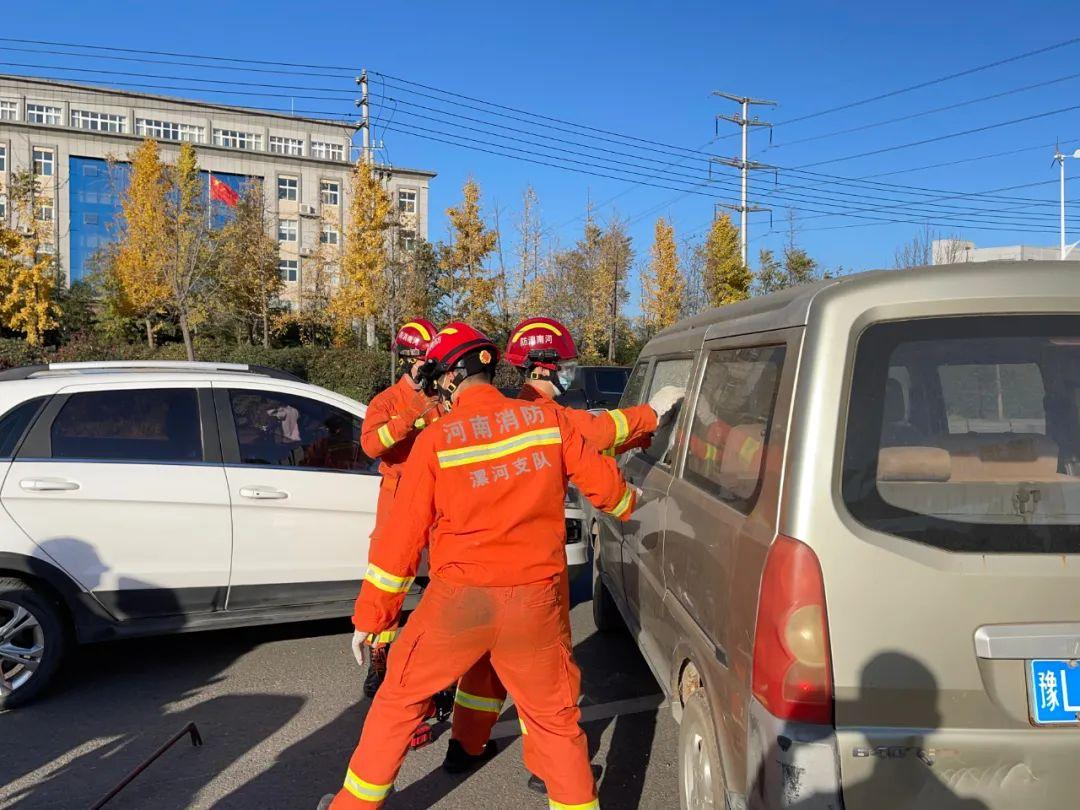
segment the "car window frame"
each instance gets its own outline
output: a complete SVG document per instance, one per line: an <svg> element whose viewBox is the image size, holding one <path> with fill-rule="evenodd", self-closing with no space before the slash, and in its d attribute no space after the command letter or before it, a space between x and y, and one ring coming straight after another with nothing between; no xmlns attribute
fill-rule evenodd
<svg viewBox="0 0 1080 810"><path fill-rule="evenodd" d="M770 413L763 433L765 440L756 483L753 493L747 498L728 499L687 477L686 464L690 433L690 422L685 426L677 473L677 478L706 497L733 510L744 517L749 517L754 511L760 498L765 480L765 466L768 448L772 442L776 418L781 405L784 382L791 356L791 345L782 334L751 335L761 340L747 342L706 344L701 350L693 390L693 404L680 415L684 420L691 420L697 408L710 355L721 352L735 352L748 349L782 349L781 360L771 401Z"/></svg>
<svg viewBox="0 0 1080 810"><path fill-rule="evenodd" d="M220 382L213 385L213 402L221 439L221 449L224 466L248 470L285 471L301 473L329 473L353 475L380 476L378 459L372 459L372 470L348 470L339 468L249 464L242 461L237 430L229 392L236 391L269 395L285 395L307 399L337 409L361 420L361 428L366 415L362 410L354 413L339 403L304 390L285 387L268 387L256 385Z"/></svg>
<svg viewBox="0 0 1080 810"><path fill-rule="evenodd" d="M0 454L0 462L10 462L17 457L24 442L31 432L34 426L51 399L51 395L45 394L23 399L9 407L0 417L1 422L16 411L36 401L36 408L19 435L12 444L11 452L6 454Z"/></svg>
<svg viewBox="0 0 1080 810"><path fill-rule="evenodd" d="M656 370L660 363L679 360L689 360L691 364L686 383L686 390L689 391L694 384L700 365L700 350L685 351L683 350L649 357L650 366L646 373L646 378L638 404L647 403ZM663 457L658 459L648 454L644 448L635 448L630 454L640 459L651 467L662 469L673 476L683 455L682 449L686 441L676 441L665 453ZM678 437L680 428L685 419L685 397L680 411L671 427L673 436Z"/></svg>
<svg viewBox="0 0 1080 810"><path fill-rule="evenodd" d="M124 383L104 385L68 386L53 394L40 410L14 453L14 461L37 461L59 463L113 464L184 466L220 466L222 462L221 445L211 392L207 384L200 385L197 381L140 381L134 384ZM201 460L161 460L143 459L57 458L52 455L52 428L55 421L71 398L80 394L134 390L160 390L177 389L193 390L196 394L196 402L203 456Z"/></svg>

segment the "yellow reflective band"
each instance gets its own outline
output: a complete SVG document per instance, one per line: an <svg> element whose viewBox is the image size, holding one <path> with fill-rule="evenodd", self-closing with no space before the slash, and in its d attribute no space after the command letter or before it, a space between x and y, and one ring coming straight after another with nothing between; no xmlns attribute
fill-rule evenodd
<svg viewBox="0 0 1080 810"><path fill-rule="evenodd" d="M450 468L484 461L488 461L509 455L534 447L561 444L561 435L558 427L533 430L489 444L475 445L449 450L439 451L437 455L440 468Z"/></svg>
<svg viewBox="0 0 1080 810"><path fill-rule="evenodd" d="M415 322L410 322L405 324L402 328L403 329L410 327L414 328L420 333L424 340L430 340L431 338L430 332L422 324Z"/></svg>
<svg viewBox="0 0 1080 810"><path fill-rule="evenodd" d="M385 448L390 448L395 444L395 440L389 430L388 423L378 427L377 434L381 442Z"/></svg>
<svg viewBox="0 0 1080 810"><path fill-rule="evenodd" d="M615 448L624 443L629 434L629 427L627 419L623 411L617 409L607 412L612 419L615 425L615 436L611 446Z"/></svg>
<svg viewBox="0 0 1080 810"><path fill-rule="evenodd" d="M519 718L519 723L521 730L522 735L528 735L528 731L526 725L523 719Z"/></svg>
<svg viewBox="0 0 1080 810"><path fill-rule="evenodd" d="M545 329L552 332L556 335L561 336L562 334L560 330L550 324L538 322L526 326L517 331L512 338L511 342L518 340L522 335L529 331L537 329Z"/></svg>
<svg viewBox="0 0 1080 810"><path fill-rule="evenodd" d="M458 330L453 327L447 327L443 329L437 334L450 335L457 334Z"/></svg>
<svg viewBox="0 0 1080 810"><path fill-rule="evenodd" d="M710 444L706 446L705 455L705 460L715 460L718 455L718 448L714 445Z"/></svg>
<svg viewBox="0 0 1080 810"><path fill-rule="evenodd" d="M364 579L380 589L392 594L407 593L413 581L413 577L399 577L389 573L373 564L369 563Z"/></svg>
<svg viewBox="0 0 1080 810"><path fill-rule="evenodd" d="M743 443L739 451L740 458L746 463L751 463L754 455L762 445L762 443L752 438L747 438Z"/></svg>
<svg viewBox="0 0 1080 810"><path fill-rule="evenodd" d="M422 416L415 420L413 424L414 428L418 429L418 430L422 429L426 426L426 422Z"/></svg>
<svg viewBox="0 0 1080 810"><path fill-rule="evenodd" d="M618 504L608 513L618 518L623 516L629 509L631 504L633 493L629 486L625 490Z"/></svg>
<svg viewBox="0 0 1080 810"><path fill-rule="evenodd" d="M374 784L359 778L355 773L348 769L344 782L344 788L355 797L361 800L375 802L385 799L389 794L393 783L382 785Z"/></svg>
<svg viewBox="0 0 1080 810"><path fill-rule="evenodd" d="M389 630L376 634L369 634L367 637L367 643L372 644L378 643L381 644L388 644L394 641L398 633L398 629L396 627L395 629Z"/></svg>
<svg viewBox="0 0 1080 810"><path fill-rule="evenodd" d="M455 697L455 703L465 708L477 711L488 712L497 714L501 713L503 701L501 700L486 698L467 693L458 688Z"/></svg>
<svg viewBox="0 0 1080 810"><path fill-rule="evenodd" d="M552 810L599 810L600 805L597 799L581 804L566 804L549 799L549 808Z"/></svg>

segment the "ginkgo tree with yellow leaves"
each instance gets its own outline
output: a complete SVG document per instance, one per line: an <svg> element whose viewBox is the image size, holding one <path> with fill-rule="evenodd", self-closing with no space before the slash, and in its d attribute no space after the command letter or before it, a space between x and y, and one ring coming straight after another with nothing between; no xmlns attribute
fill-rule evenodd
<svg viewBox="0 0 1080 810"><path fill-rule="evenodd" d="M447 209L450 227L450 242L442 247L440 258L441 277L439 287L447 320L464 320L483 330L491 330L496 323L491 309L498 286L498 280L484 264L495 249L498 241L498 233L484 222L480 202L481 194L479 185L470 177L463 186L463 199L459 205Z"/></svg>
<svg viewBox="0 0 1080 810"><path fill-rule="evenodd" d="M643 290L642 301L643 320L647 336L651 336L675 323L681 314L686 283L680 270L674 228L666 219L660 217L655 224L655 232L649 264L641 276Z"/></svg>
<svg viewBox="0 0 1080 810"><path fill-rule="evenodd" d="M39 221L35 215L35 202L42 195L36 178L27 171L12 175L8 192L13 218L13 226L9 227L0 219L0 322L7 329L24 334L28 345L41 346L46 332L58 325L59 309L55 300L59 281L59 267L54 254L46 248L50 223Z"/></svg>

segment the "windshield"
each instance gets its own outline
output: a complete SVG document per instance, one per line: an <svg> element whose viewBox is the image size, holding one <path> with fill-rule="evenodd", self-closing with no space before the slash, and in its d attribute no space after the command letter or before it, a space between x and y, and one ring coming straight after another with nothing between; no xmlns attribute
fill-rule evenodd
<svg viewBox="0 0 1080 810"><path fill-rule="evenodd" d="M621 395L627 383L630 370L627 368L619 368L615 369L599 369L595 371L595 378L597 390L604 394Z"/></svg>
<svg viewBox="0 0 1080 810"><path fill-rule="evenodd" d="M1080 316L1001 316L933 319L882 324L870 327L858 341L844 460L843 497L853 515L869 527L950 550L989 552L1080 552Z"/></svg>

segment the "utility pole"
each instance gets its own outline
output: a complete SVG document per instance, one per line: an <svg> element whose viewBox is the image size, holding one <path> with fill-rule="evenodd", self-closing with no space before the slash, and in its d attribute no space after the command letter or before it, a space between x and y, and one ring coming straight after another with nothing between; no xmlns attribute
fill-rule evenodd
<svg viewBox="0 0 1080 810"><path fill-rule="evenodd" d="M1067 158L1080 158L1080 149L1075 150L1072 154L1067 155L1060 150L1060 146L1056 146L1053 161L1059 164L1060 172L1060 260L1065 260L1067 256L1076 245L1066 246L1066 240L1065 162Z"/></svg>
<svg viewBox="0 0 1080 810"><path fill-rule="evenodd" d="M368 88L368 78L366 69L362 69L356 81L360 89L360 97L356 102L361 112L361 118L359 125L362 132L362 144L361 159L364 164L370 164L372 159L371 146L370 123ZM372 349L376 344L375 318L369 315L365 320L366 346ZM393 369L391 369L391 383L393 383Z"/></svg>
<svg viewBox="0 0 1080 810"><path fill-rule="evenodd" d="M740 127L742 144L741 159L731 158L714 158L710 160L741 169L741 200L739 206L724 206L740 212L741 254L743 265L747 267L748 233L748 213L754 211L766 211L771 209L748 205L748 175L750 170L769 169L776 168L759 162L748 160L748 135L751 127L772 127L770 123L759 120L757 116L751 119L749 115L750 105L760 105L775 106L777 102L716 91L712 94L738 103L741 107L741 114L716 116L717 122L721 119L734 123Z"/></svg>

